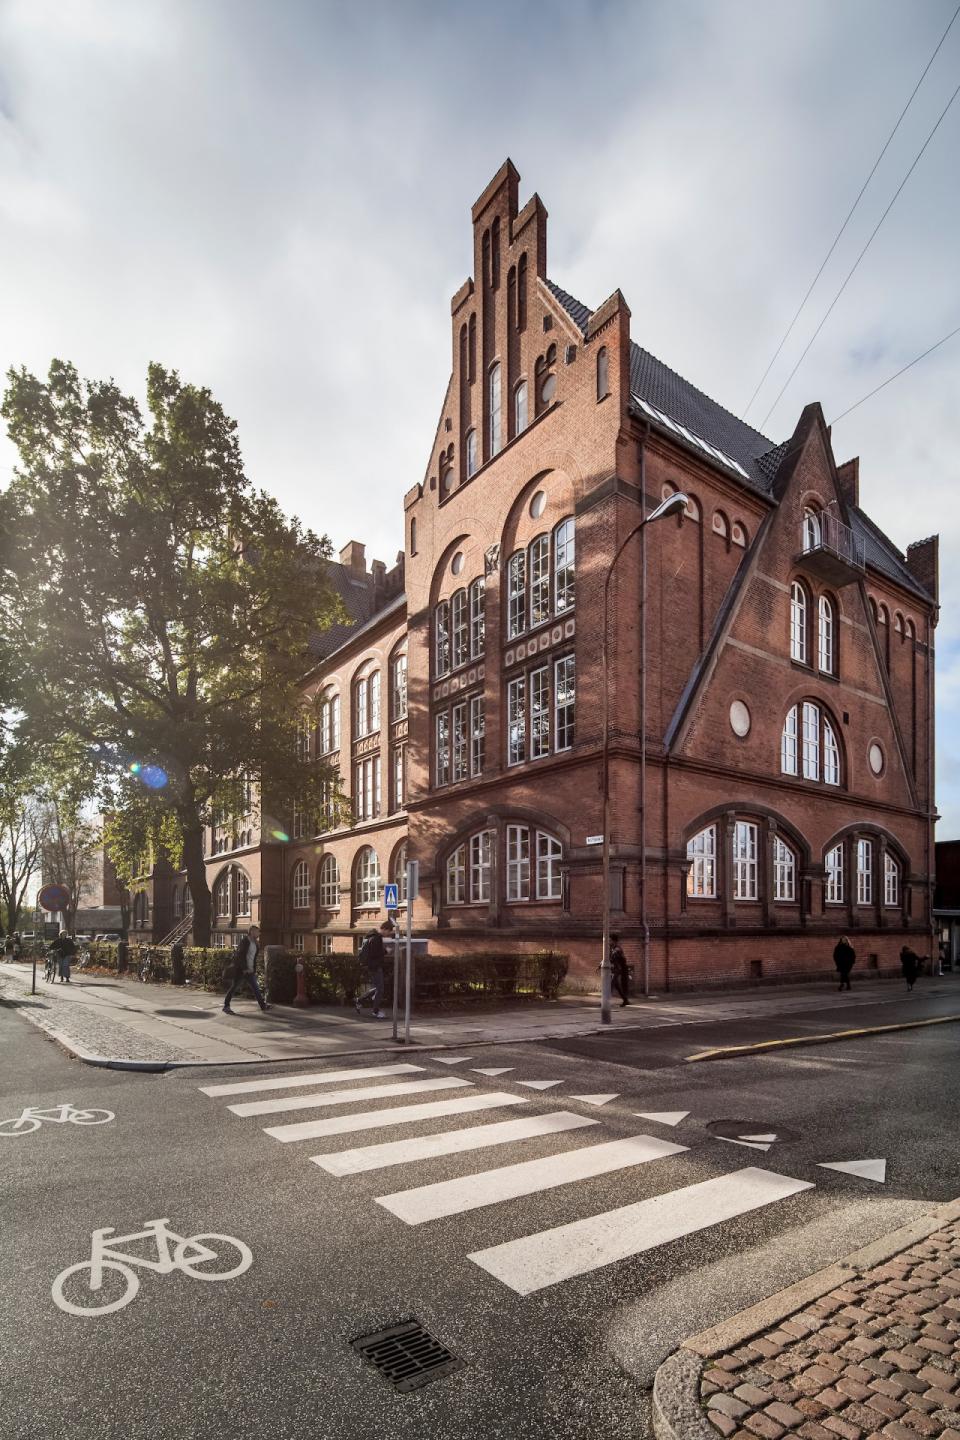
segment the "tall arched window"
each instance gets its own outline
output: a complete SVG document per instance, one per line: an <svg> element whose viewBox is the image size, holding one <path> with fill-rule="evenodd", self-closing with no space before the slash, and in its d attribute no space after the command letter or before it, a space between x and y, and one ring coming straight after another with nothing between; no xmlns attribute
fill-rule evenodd
<svg viewBox="0 0 960 1440"><path fill-rule="evenodd" d="M381 678L379 669L372 669L357 680L354 687L354 735L358 738L375 732L380 729L381 717Z"/></svg>
<svg viewBox="0 0 960 1440"><path fill-rule="evenodd" d="M605 346L600 348L597 355L596 370L596 397L598 402L609 394L609 376L608 353Z"/></svg>
<svg viewBox="0 0 960 1440"><path fill-rule="evenodd" d="M468 379L471 384L476 380L476 355L477 351L476 334L476 313L470 315L468 330Z"/></svg>
<svg viewBox="0 0 960 1440"><path fill-rule="evenodd" d="M292 878L292 902L294 910L307 910L310 905L310 876L308 864L303 860L299 860L295 865Z"/></svg>
<svg viewBox="0 0 960 1440"><path fill-rule="evenodd" d="M183 890L180 885L175 885L173 889L173 920L178 921L183 917Z"/></svg>
<svg viewBox="0 0 960 1440"><path fill-rule="evenodd" d="M575 526L573 518L566 518L554 530L554 583L555 587L554 604L555 614L569 609L574 605L575 583Z"/></svg>
<svg viewBox="0 0 960 1440"><path fill-rule="evenodd" d="M492 288L497 289L500 284L500 264L501 260L500 241L500 222L499 217L495 217L492 226L491 267L491 280Z"/></svg>
<svg viewBox="0 0 960 1440"><path fill-rule="evenodd" d="M529 549L530 623L534 626L538 625L549 618L551 613L550 598L550 537L545 534L538 537L531 542Z"/></svg>
<svg viewBox="0 0 960 1440"><path fill-rule="evenodd" d="M443 600L438 603L435 614L435 673L437 677L447 674L450 669L450 608L448 600Z"/></svg>
<svg viewBox="0 0 960 1440"><path fill-rule="evenodd" d="M819 547L821 543L822 533L821 521L817 512L813 509L808 507L804 511L802 531L802 546L804 553Z"/></svg>
<svg viewBox="0 0 960 1440"><path fill-rule="evenodd" d="M250 878L242 869L237 876L237 916L242 917L249 917L251 913L251 887Z"/></svg>
<svg viewBox="0 0 960 1440"><path fill-rule="evenodd" d="M690 863L687 876L687 895L692 898L715 898L717 893L717 874L716 825L710 825L691 838L687 845L687 858Z"/></svg>
<svg viewBox="0 0 960 1440"><path fill-rule="evenodd" d="M828 851L825 857L825 900L827 904L842 904L844 900L844 847L842 842Z"/></svg>
<svg viewBox="0 0 960 1440"><path fill-rule="evenodd" d="M399 902L401 906L405 905L407 900L407 845L404 841L397 849L394 856L392 870L392 879L398 888Z"/></svg>
<svg viewBox="0 0 960 1440"><path fill-rule="evenodd" d="M415 516L410 523L410 554L414 556L417 552L417 522Z"/></svg>
<svg viewBox="0 0 960 1440"><path fill-rule="evenodd" d="M452 669L456 669L465 664L469 658L469 639L467 593L462 587L453 594L451 604L451 638Z"/></svg>
<svg viewBox="0 0 960 1440"><path fill-rule="evenodd" d="M328 854L323 859L319 868L318 879L318 904L325 909L339 909L340 901L340 879L339 868L335 856Z"/></svg>
<svg viewBox="0 0 960 1440"><path fill-rule="evenodd" d="M501 370L499 362L495 362L490 369L488 377L488 404L490 451L491 458L495 457L500 451L502 447L501 418Z"/></svg>
<svg viewBox="0 0 960 1440"><path fill-rule="evenodd" d="M216 883L214 894L215 912L218 918L228 917L232 914L231 895L231 872L227 870L221 874Z"/></svg>
<svg viewBox="0 0 960 1440"><path fill-rule="evenodd" d="M394 722L407 717L407 654L403 652L393 658L391 668L391 718Z"/></svg>
<svg viewBox="0 0 960 1440"><path fill-rule="evenodd" d="M889 852L885 852L884 861L884 904L888 907L897 907L900 902L900 867L896 859Z"/></svg>
<svg viewBox="0 0 960 1440"><path fill-rule="evenodd" d="M378 856L372 847L364 847L358 854L355 871L355 903L359 906L379 906L381 873Z"/></svg>
<svg viewBox="0 0 960 1440"><path fill-rule="evenodd" d="M514 638L523 633L526 628L526 556L522 550L511 555L508 567L508 638Z"/></svg>
<svg viewBox="0 0 960 1440"><path fill-rule="evenodd" d="M841 762L839 741L831 719L819 705L808 700L794 706L787 712L781 738L781 773L837 786L841 783Z"/></svg>
<svg viewBox="0 0 960 1440"><path fill-rule="evenodd" d="M340 697L334 692L324 692L320 706L319 740L322 755L339 750L340 744Z"/></svg>
<svg viewBox="0 0 960 1440"><path fill-rule="evenodd" d="M889 614L886 606L882 604L878 607L877 617L878 625L878 634L880 642L881 653L885 667L888 671L890 667L890 637Z"/></svg>
<svg viewBox="0 0 960 1440"><path fill-rule="evenodd" d="M836 629L834 604L828 596L820 595L818 609L818 661L820 671L834 675L836 667Z"/></svg>
<svg viewBox="0 0 960 1440"><path fill-rule="evenodd" d="M485 645L485 579L481 577L472 581L469 590L470 640L470 658L474 660L483 656Z"/></svg>
<svg viewBox="0 0 960 1440"><path fill-rule="evenodd" d="M527 428L528 420L528 389L526 381L522 381L517 386L515 392L515 434L519 435Z"/></svg>
<svg viewBox="0 0 960 1440"><path fill-rule="evenodd" d="M793 850L776 835L773 843L774 901L791 902L795 901L796 879L796 863Z"/></svg>
<svg viewBox="0 0 960 1440"><path fill-rule="evenodd" d="M466 474L468 479L472 477L476 472L477 468L477 436L475 428L467 431L466 442Z"/></svg>
<svg viewBox="0 0 960 1440"><path fill-rule="evenodd" d="M296 743L297 758L304 763L311 758L312 744L312 723L310 715L305 711L301 711L297 720Z"/></svg>
<svg viewBox="0 0 960 1440"><path fill-rule="evenodd" d="M517 269L517 330L521 332L525 330L527 322L527 256L525 251L520 257Z"/></svg>
<svg viewBox="0 0 960 1440"><path fill-rule="evenodd" d="M791 586L790 613L790 649L791 659L806 665L808 653L807 624L807 596L805 588L800 581L794 580Z"/></svg>

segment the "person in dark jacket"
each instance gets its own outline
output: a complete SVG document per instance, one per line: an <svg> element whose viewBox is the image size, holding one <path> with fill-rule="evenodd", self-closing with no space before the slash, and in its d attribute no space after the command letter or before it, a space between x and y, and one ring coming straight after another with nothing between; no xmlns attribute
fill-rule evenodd
<svg viewBox="0 0 960 1440"><path fill-rule="evenodd" d="M834 963L840 976L839 990L851 990L850 975L856 957L855 952L847 936L840 939L833 952Z"/></svg>
<svg viewBox="0 0 960 1440"><path fill-rule="evenodd" d="M625 953L622 948L619 935L611 934L611 944L610 959L612 970L612 984L621 997L621 1008L629 1004L629 975Z"/></svg>
<svg viewBox="0 0 960 1440"><path fill-rule="evenodd" d="M364 942L359 953L359 958L366 968L371 988L355 998L355 1008L359 1014L363 1005L367 1000L371 1001L373 1018L378 1019L386 1018L380 1007L381 1000L384 989L384 965L386 953L383 937L390 938L393 934L393 925L388 921L381 924L380 931L372 930Z"/></svg>
<svg viewBox="0 0 960 1440"><path fill-rule="evenodd" d="M234 978L223 1005L224 1014L233 1014L230 1003L233 997L245 984L249 986L262 1012L271 1007L265 1000L259 988L256 975L256 961L259 948L259 930L257 926L251 926L248 932L238 940L233 955Z"/></svg>
<svg viewBox="0 0 960 1440"><path fill-rule="evenodd" d="M185 950L181 941L176 941L171 947L170 954L173 984L182 986L186 982L185 959Z"/></svg>
<svg viewBox="0 0 960 1440"><path fill-rule="evenodd" d="M917 978L920 966L920 958L908 946L904 945L900 953L901 966L903 975L906 982L908 991L912 991L915 982Z"/></svg>

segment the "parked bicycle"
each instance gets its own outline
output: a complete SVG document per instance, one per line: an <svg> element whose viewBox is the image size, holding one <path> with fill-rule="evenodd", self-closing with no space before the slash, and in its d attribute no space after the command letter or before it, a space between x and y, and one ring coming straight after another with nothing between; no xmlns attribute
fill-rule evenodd
<svg viewBox="0 0 960 1440"><path fill-rule="evenodd" d="M164 1275L179 1271L195 1280L220 1281L236 1278L250 1267L253 1257L249 1248L237 1238L212 1232L185 1237L170 1230L168 1218L147 1221L142 1231L116 1236L112 1226L93 1231L91 1259L67 1267L54 1280L51 1292L54 1302L68 1314L86 1318L112 1313L131 1303L139 1292L140 1281L134 1266ZM157 1259L148 1259L119 1247L126 1245L136 1245L145 1240L156 1241ZM98 1303L96 1298L103 1288L106 1272L112 1272L105 1302ZM85 1283L70 1286L77 1298L68 1298L67 1288L74 1276L86 1276ZM202 1268L226 1263L227 1269ZM236 1251L240 1258L235 1261L232 1251ZM118 1284L123 1287L117 1295Z"/></svg>
<svg viewBox="0 0 960 1440"><path fill-rule="evenodd" d="M69 1102L57 1106L46 1108L28 1107L22 1111L19 1117L0 1121L0 1135L12 1136L32 1133L39 1129L42 1123L70 1123L78 1125L96 1125L108 1123L115 1118L115 1113L104 1109L89 1109L77 1108Z"/></svg>

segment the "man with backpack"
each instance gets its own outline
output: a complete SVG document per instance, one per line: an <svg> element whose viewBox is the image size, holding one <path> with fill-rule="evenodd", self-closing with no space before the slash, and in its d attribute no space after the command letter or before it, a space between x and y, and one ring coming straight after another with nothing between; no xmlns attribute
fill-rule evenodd
<svg viewBox="0 0 960 1440"><path fill-rule="evenodd" d="M247 934L240 937L233 953L233 980L225 998L223 1010L227 1014L233 1014L230 1003L233 997L245 983L249 986L262 1012L270 1008L263 996L257 981L255 968L259 945L259 930L257 926L251 926Z"/></svg>
<svg viewBox="0 0 960 1440"><path fill-rule="evenodd" d="M355 998L355 1008L360 1014L364 1002L370 999L372 1006L372 1016L376 1019L387 1018L379 1007L384 989L384 975L385 949L383 936L391 937L393 933L393 927L390 921L386 921L380 926L380 931L372 930L361 947L358 958L366 968L371 988Z"/></svg>

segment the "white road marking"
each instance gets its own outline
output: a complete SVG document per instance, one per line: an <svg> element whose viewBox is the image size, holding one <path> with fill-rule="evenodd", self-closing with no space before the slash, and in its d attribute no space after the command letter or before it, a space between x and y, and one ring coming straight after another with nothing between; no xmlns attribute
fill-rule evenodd
<svg viewBox="0 0 960 1440"><path fill-rule="evenodd" d="M572 1095L569 1098L598 1107L605 1105L610 1101L618 1097L618 1092L612 1093L601 1093Z"/></svg>
<svg viewBox="0 0 960 1440"><path fill-rule="evenodd" d="M343 1175L375 1170L405 1163L495 1146L600 1124L597 1120L563 1111L428 1135L311 1157L314 1162L330 1174Z"/></svg>
<svg viewBox="0 0 960 1440"><path fill-rule="evenodd" d="M744 1134L737 1137L742 1141L750 1142L769 1143L775 1142L778 1139L776 1133L771 1133L750 1134Z"/></svg>
<svg viewBox="0 0 960 1440"><path fill-rule="evenodd" d="M283 1142L320 1138L333 1135L345 1134L485 1110L529 1103L525 1097L520 1097L504 1092L493 1092L488 1094L477 1094L459 1099L389 1108L320 1120L288 1124L264 1129L265 1133Z"/></svg>
<svg viewBox="0 0 960 1440"><path fill-rule="evenodd" d="M886 1159L865 1159L865 1160L841 1162L821 1162L817 1168L827 1168L841 1173L848 1174L867 1179L880 1183L885 1183Z"/></svg>
<svg viewBox="0 0 960 1440"><path fill-rule="evenodd" d="M520 1295L525 1295L631 1257L814 1187L809 1183L752 1167L733 1173L470 1254L468 1258Z"/></svg>
<svg viewBox="0 0 960 1440"><path fill-rule="evenodd" d="M297 1097L285 1096L274 1099L240 1104L226 1107L234 1114L243 1117L285 1112L292 1110L314 1108L363 1102L395 1096L469 1086L475 1083L459 1077L450 1076L317 1093Z"/></svg>
<svg viewBox="0 0 960 1440"><path fill-rule="evenodd" d="M526 1087L538 1090L544 1090L563 1083L560 1079L555 1080L518 1081L517 1083Z"/></svg>
<svg viewBox="0 0 960 1440"><path fill-rule="evenodd" d="M488 1077L495 1077L508 1072L515 1067L494 1067L490 1068L478 1067L472 1067L472 1073L479 1073Z"/></svg>
<svg viewBox="0 0 960 1440"><path fill-rule="evenodd" d="M669 1111L667 1112L635 1112L639 1118L643 1118L674 1127L689 1115L690 1111Z"/></svg>
<svg viewBox="0 0 960 1440"><path fill-rule="evenodd" d="M428 1057L435 1062L450 1065L464 1063L475 1057L467 1055L457 1055L455 1056L433 1056Z"/></svg>
<svg viewBox="0 0 960 1440"><path fill-rule="evenodd" d="M688 1147L641 1135L586 1147L432 1184L377 1198L376 1202L410 1225L456 1214L601 1175L682 1152Z"/></svg>
<svg viewBox="0 0 960 1440"><path fill-rule="evenodd" d="M730 1137L720 1136L713 1137L726 1143L730 1143L765 1152L771 1148L769 1143L761 1143L744 1139L738 1139Z"/></svg>
<svg viewBox="0 0 960 1440"><path fill-rule="evenodd" d="M312 1084L318 1084L423 1071L423 1066L405 1063L369 1067L333 1070L303 1074L290 1074L280 1077L200 1087L200 1092L211 1097L254 1093L291 1088Z"/></svg>

